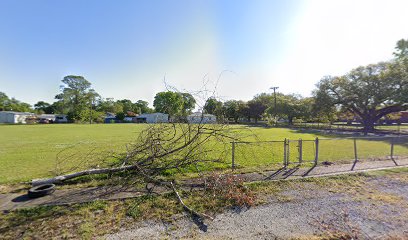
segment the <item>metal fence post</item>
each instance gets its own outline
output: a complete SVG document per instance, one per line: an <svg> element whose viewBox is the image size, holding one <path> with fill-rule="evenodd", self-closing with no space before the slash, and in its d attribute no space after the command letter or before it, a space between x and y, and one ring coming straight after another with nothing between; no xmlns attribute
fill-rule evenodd
<svg viewBox="0 0 408 240"><path fill-rule="evenodd" d="M287 152L286 150L286 159L287 167L290 163L290 139L287 139L286 142L287 146L286 147Z"/></svg>
<svg viewBox="0 0 408 240"><path fill-rule="evenodd" d="M354 138L354 151L355 161L359 160L358 159L357 151L357 147L356 138Z"/></svg>
<svg viewBox="0 0 408 240"><path fill-rule="evenodd" d="M288 164L287 163L287 140L285 137L284 142L284 148L283 159L284 167L286 168Z"/></svg>
<svg viewBox="0 0 408 240"><path fill-rule="evenodd" d="M298 148L299 152L298 150L299 156L299 163L303 162L302 161L303 150L302 147L302 139L299 139L298 142Z"/></svg>
<svg viewBox="0 0 408 240"><path fill-rule="evenodd" d="M319 152L319 141L318 137L316 137L315 142L315 160L314 164L316 165L318 164Z"/></svg>
<svg viewBox="0 0 408 240"><path fill-rule="evenodd" d="M394 156L393 158L394 154L394 140L395 139L391 138L391 147L390 156L392 160L394 160Z"/></svg>
<svg viewBox="0 0 408 240"><path fill-rule="evenodd" d="M235 141L233 141L232 144L232 168L234 171L235 167Z"/></svg>

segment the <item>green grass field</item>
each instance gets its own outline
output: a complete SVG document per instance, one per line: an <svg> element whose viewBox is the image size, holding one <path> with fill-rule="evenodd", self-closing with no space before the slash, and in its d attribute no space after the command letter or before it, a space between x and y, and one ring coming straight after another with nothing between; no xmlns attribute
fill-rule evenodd
<svg viewBox="0 0 408 240"><path fill-rule="evenodd" d="M124 151L126 144L134 141L146 125L140 124L99 124L89 125L67 124L51 125L0 125L0 183L27 181L36 178L51 176L56 166L56 157L58 153L65 149L64 154L82 156L91 150L100 151ZM271 143L249 144L237 143L236 148L235 159L238 166L243 168L262 167L281 164L283 159L283 143ZM309 133L283 128L269 128L233 126L235 130L244 136L242 140L253 141L282 140L286 138L293 140L301 138L305 140L312 140L317 137L321 138L326 137L315 133ZM348 161L354 158L353 140L320 140L320 159L332 161ZM390 151L389 142L382 140L376 141L358 140L359 158L373 158L387 156ZM305 161L313 160L315 147L313 141L303 142L303 157ZM395 145L395 155L408 155L408 147L406 143ZM217 166L227 168L231 163L231 152L230 145L228 145L227 154L223 156L226 164ZM295 143L290 144L290 161L297 161ZM223 146L215 145L210 148L221 151ZM70 163L63 163L68 168Z"/></svg>

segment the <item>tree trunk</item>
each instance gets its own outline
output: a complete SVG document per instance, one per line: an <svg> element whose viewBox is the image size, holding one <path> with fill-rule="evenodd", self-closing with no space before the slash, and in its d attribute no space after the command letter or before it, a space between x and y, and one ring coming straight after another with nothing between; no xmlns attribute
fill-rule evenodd
<svg viewBox="0 0 408 240"><path fill-rule="evenodd" d="M364 126L364 135L366 135L370 132L373 132L374 131L374 127L375 119L374 119L370 117L366 117L365 119L364 117L362 122Z"/></svg>
<svg viewBox="0 0 408 240"><path fill-rule="evenodd" d="M93 169L86 170L74 173L68 174L46 179L36 179L32 180L32 186L42 185L43 184L50 184L59 183L66 180L71 179L82 176L89 175L99 174L110 173L114 173L129 170L133 170L137 169L137 166L133 165L127 165L129 166L125 166L113 168Z"/></svg>
<svg viewBox="0 0 408 240"><path fill-rule="evenodd" d="M288 117L288 123L291 127L293 124L293 117Z"/></svg>

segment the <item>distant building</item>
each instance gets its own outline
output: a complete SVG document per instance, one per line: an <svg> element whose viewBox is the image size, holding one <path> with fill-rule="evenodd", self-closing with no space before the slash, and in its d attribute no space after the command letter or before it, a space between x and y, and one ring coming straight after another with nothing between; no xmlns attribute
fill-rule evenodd
<svg viewBox="0 0 408 240"><path fill-rule="evenodd" d="M137 117L135 116L128 116L124 118L123 121L124 122L133 123L131 122L136 123L139 121L137 121Z"/></svg>
<svg viewBox="0 0 408 240"><path fill-rule="evenodd" d="M118 122L116 119L116 115L113 113L108 113L110 112L106 113L105 120L104 118L104 123L114 123Z"/></svg>
<svg viewBox="0 0 408 240"><path fill-rule="evenodd" d="M23 124L27 123L27 118L31 118L31 119L35 117L35 114L26 112L20 112L4 111L0 111L0 123L5 123L16 124L21 123Z"/></svg>
<svg viewBox="0 0 408 240"><path fill-rule="evenodd" d="M53 122L55 121L56 117L56 115L54 114L39 114L41 115L37 115L37 117L39 120L43 120L43 119L47 120L52 123Z"/></svg>
<svg viewBox="0 0 408 240"><path fill-rule="evenodd" d="M169 116L168 114L160 113L150 113L146 114L142 114L136 117L136 121L139 123L168 123L169 121Z"/></svg>
<svg viewBox="0 0 408 240"><path fill-rule="evenodd" d="M46 120L50 123L66 123L68 122L67 115L59 114L40 114L42 115L37 115L37 117L40 121L42 120Z"/></svg>
<svg viewBox="0 0 408 240"><path fill-rule="evenodd" d="M202 114L204 113L196 112L198 113L194 113L187 116L187 119L188 123L216 123L217 121L216 116L211 114Z"/></svg>

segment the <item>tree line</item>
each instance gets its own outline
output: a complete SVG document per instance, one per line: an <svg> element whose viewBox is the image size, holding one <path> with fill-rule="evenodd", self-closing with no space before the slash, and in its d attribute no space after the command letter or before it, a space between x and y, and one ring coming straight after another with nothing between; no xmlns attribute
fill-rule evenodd
<svg viewBox="0 0 408 240"><path fill-rule="evenodd" d="M244 120L256 122L261 119L275 122L279 119L285 119L290 125L297 121L332 122L339 118L358 118L364 124L366 132L374 129L374 123L383 118L408 109L408 40L400 39L396 45L393 59L375 64L358 67L341 76L325 76L317 84L311 97L303 97L297 94L269 93L259 93L249 101L235 100L222 101L212 97L207 99L202 109L203 113L214 114L221 121L232 121L237 123ZM153 103L154 109L150 108L147 101L141 100L134 102L128 99L116 100L109 98L104 99L91 87L91 83L82 76L69 75L63 78L60 93L55 96L56 101L52 104L42 101L37 102L33 108L28 104L9 97L0 91L0 110L7 111L34 111L38 113L50 113L67 114L70 120L76 122L86 122L90 120L97 122L101 122L106 113L114 113L119 119L123 119L127 115L156 112L166 113L173 117L184 117L191 113L196 107L196 100L191 93L168 91L156 93Z"/></svg>

